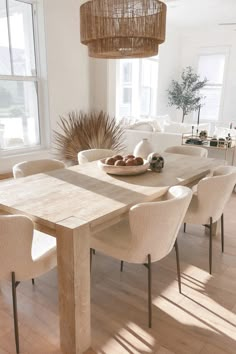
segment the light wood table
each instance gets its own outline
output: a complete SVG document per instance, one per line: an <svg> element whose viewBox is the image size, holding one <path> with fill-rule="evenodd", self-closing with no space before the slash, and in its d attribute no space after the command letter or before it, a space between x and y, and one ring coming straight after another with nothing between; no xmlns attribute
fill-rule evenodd
<svg viewBox="0 0 236 354"><path fill-rule="evenodd" d="M30 216L35 224L35 228L57 237L59 305L61 350L67 354L77 354L83 352L91 346L90 307L90 267L89 262L90 234L119 221L128 211L132 205L141 202L150 201L162 196L172 185L190 185L202 178L209 173L211 169L225 163L219 160L172 154L164 154L165 160L165 167L161 174L148 171L143 175L120 177L108 175L99 169L96 162L61 170L52 171L47 173L35 175L20 179L0 182L0 209L11 214L19 213Z"/></svg>

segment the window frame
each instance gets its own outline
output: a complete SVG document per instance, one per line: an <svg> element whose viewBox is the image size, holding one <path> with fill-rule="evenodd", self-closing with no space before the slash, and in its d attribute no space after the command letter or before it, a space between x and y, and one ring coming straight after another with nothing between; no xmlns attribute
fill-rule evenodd
<svg viewBox="0 0 236 354"><path fill-rule="evenodd" d="M35 75L30 76L18 75L14 75L12 55L9 14L9 0L6 0L6 9L8 33L11 73L11 75L0 75L0 82L5 80L10 81L30 82L35 83L37 97L38 113L38 132L39 144L30 146L16 147L8 149L0 149L0 156L4 157L7 156L22 155L26 153L38 152L49 147L50 141L50 137L46 132L50 126L49 119L44 119L41 117L49 117L48 106L48 98L45 94L47 91L47 85L46 80L43 80L43 76L46 77L46 65L44 66L46 63L45 57L45 53L41 53L40 49L45 47L44 28L44 22L41 1L29 0L15 0L19 2L28 4L32 6L32 17L33 33L34 45L35 67ZM42 38L39 33L39 28L42 29L43 35ZM42 57L45 62L45 63L42 63Z"/></svg>
<svg viewBox="0 0 236 354"><path fill-rule="evenodd" d="M206 83L204 89L210 88L209 89L219 88L221 89L221 93L219 105L219 109L218 118L216 119L203 119L202 118L203 122L210 123L215 125L221 122L224 122L223 112L224 108L225 93L227 78L228 69L228 65L230 54L230 47L209 47L205 48L201 48L200 52L198 53L197 62L197 71L199 75L198 69L199 61L201 56L210 56L223 55L225 56L224 69L222 84ZM194 120L197 116L197 113L195 111L194 116Z"/></svg>
<svg viewBox="0 0 236 354"><path fill-rule="evenodd" d="M141 105L141 93L143 88L149 88L150 92L149 113L145 115L141 113L141 108L136 105L131 103L131 112L128 116L143 119L148 119L148 117L152 116L157 114L157 106L158 84L158 78L157 76L156 95L156 112L152 112L153 101L152 92L153 88L150 86L147 87L142 85L143 60L148 60L157 63L158 67L157 71L159 72L159 56L143 58L138 59L134 59L128 58L117 61L116 72L116 97L115 110L117 118L122 118L120 111L120 107L122 100L122 89L126 87L121 85L121 64L124 60L131 61L133 60L132 65L132 80L131 84L132 94L132 103L138 98ZM139 73L136 77L135 71Z"/></svg>

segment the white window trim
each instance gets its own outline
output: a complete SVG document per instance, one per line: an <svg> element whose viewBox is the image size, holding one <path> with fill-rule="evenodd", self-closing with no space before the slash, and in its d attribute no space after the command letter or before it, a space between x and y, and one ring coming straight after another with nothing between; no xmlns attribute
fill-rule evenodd
<svg viewBox="0 0 236 354"><path fill-rule="evenodd" d="M225 120L223 116L224 108L225 95L227 78L228 74L229 63L230 53L231 48L228 46L214 46L210 47L201 47L198 54L197 59L197 64L199 61L200 56L207 55L225 55L225 60L224 75L223 77L221 97L219 107L219 113L218 120L212 120L208 119L203 121L216 125L216 123L218 126L220 122L225 123ZM214 87L220 86L218 85L217 85L212 84L209 86Z"/></svg>
<svg viewBox="0 0 236 354"><path fill-rule="evenodd" d="M110 67L109 74L113 73L113 90L115 98L115 102L113 102L113 110L115 110L115 115L120 119L119 108L118 102L120 101L121 95L120 74L120 61L117 61L115 65L115 71L116 75L114 81L114 68ZM135 83L132 90L132 101L134 101L134 97L140 97L142 85L141 86L142 68L141 61L142 59L137 59L137 64L141 70L139 70L139 74L137 78L133 75ZM130 116L143 119L147 119L151 114L150 111L148 115L141 115L137 106L133 106L132 111ZM143 58L143 59L147 59L151 61L157 62L159 65L159 59L150 57L148 58ZM132 69L134 75L135 67L133 64ZM152 106L152 99L150 96L150 106ZM158 81L157 83L157 95L158 93ZM156 108L156 114L157 112L157 107ZM115 89L114 86L114 82L115 84ZM156 100L157 101L157 97Z"/></svg>
<svg viewBox="0 0 236 354"><path fill-rule="evenodd" d="M37 76L32 76L6 75L0 75L0 80L17 81L22 81L37 82L38 113L39 121L39 145L26 147L14 148L4 150L0 150L0 156L2 157L23 155L27 154L49 151L50 149L50 128L49 111L48 92L47 77L46 54L46 46L44 24L43 0L21 0L19 1L32 5L33 13L33 25L34 37L35 57L35 61ZM7 8L8 6L8 0L7 2Z"/></svg>

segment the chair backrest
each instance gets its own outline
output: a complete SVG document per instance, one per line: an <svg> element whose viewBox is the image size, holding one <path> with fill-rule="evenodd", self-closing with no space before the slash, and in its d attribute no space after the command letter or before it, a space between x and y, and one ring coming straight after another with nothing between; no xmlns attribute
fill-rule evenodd
<svg viewBox="0 0 236 354"><path fill-rule="evenodd" d="M208 150L202 147L192 146L187 146L182 145L178 146L174 146L168 147L165 151L165 152L179 154L187 155L198 156L207 158L208 154Z"/></svg>
<svg viewBox="0 0 236 354"><path fill-rule="evenodd" d="M130 261L136 263L144 262L144 258L150 253L152 262L159 260L167 255L172 249L184 217L192 197L192 192L189 188L181 186L170 187L166 200L162 201L143 203L134 206L130 209L129 216L130 227L132 235L132 239L129 253Z"/></svg>
<svg viewBox="0 0 236 354"><path fill-rule="evenodd" d="M232 166L221 166L213 171L213 176L204 178L198 183L197 188L197 193L196 212L199 216L199 219L203 220L207 218L209 222L209 217L212 217L214 222L218 220L222 214L227 203L232 193L234 187L236 183L236 167Z"/></svg>
<svg viewBox="0 0 236 354"><path fill-rule="evenodd" d="M41 160L25 161L17 164L13 166L13 174L14 178L26 177L27 176L35 174L40 173L46 172L58 169L61 169L66 167L64 163L61 161L54 159L39 159Z"/></svg>
<svg viewBox="0 0 236 354"><path fill-rule="evenodd" d="M11 272L15 271L16 275L16 279L22 279L20 280L29 279L28 275L31 269L33 263L31 255L31 251L33 236L33 222L28 217L20 215L4 215L0 217L0 279L5 279L10 280Z"/></svg>
<svg viewBox="0 0 236 354"><path fill-rule="evenodd" d="M79 152L78 155L78 162L79 164L83 164L89 162L95 161L100 159L113 156L115 153L113 150L109 149L91 149L87 150L84 150Z"/></svg>

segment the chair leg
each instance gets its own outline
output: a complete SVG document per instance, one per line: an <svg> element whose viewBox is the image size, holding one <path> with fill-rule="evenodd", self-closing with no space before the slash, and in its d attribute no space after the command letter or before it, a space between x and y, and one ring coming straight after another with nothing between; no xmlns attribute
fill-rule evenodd
<svg viewBox="0 0 236 354"><path fill-rule="evenodd" d="M96 253L94 248L93 251L94 256Z"/></svg>
<svg viewBox="0 0 236 354"><path fill-rule="evenodd" d="M19 349L19 339L18 322L17 307L17 303L16 288L17 284L15 280L15 273L13 272L11 273L12 277L11 276L12 284L12 294L13 306L14 324L15 338L16 350L17 354L19 354L20 350Z"/></svg>
<svg viewBox="0 0 236 354"><path fill-rule="evenodd" d="M120 272L123 272L124 262L125 261L121 261L120 268Z"/></svg>
<svg viewBox="0 0 236 354"><path fill-rule="evenodd" d="M35 281L33 277L32 280L32 285L35 285Z"/></svg>
<svg viewBox="0 0 236 354"><path fill-rule="evenodd" d="M148 262L147 266L148 270L148 312L149 328L153 327L152 326L152 279L151 262L151 256L149 253L148 258Z"/></svg>
<svg viewBox="0 0 236 354"><path fill-rule="evenodd" d="M222 214L221 217L221 241L222 253L224 253L224 214Z"/></svg>
<svg viewBox="0 0 236 354"><path fill-rule="evenodd" d="M181 293L181 275L180 268L179 255L179 251L177 239L176 239L175 243L174 247L175 245L176 259L177 271L178 281L179 293Z"/></svg>
<svg viewBox="0 0 236 354"><path fill-rule="evenodd" d="M184 234L186 231L186 223L184 223Z"/></svg>
<svg viewBox="0 0 236 354"><path fill-rule="evenodd" d="M90 250L90 273L92 269L92 259L94 252L94 251L91 247Z"/></svg>
<svg viewBox="0 0 236 354"><path fill-rule="evenodd" d="M210 217L210 226L209 224L210 228L209 243L209 273L212 274L212 217Z"/></svg>

